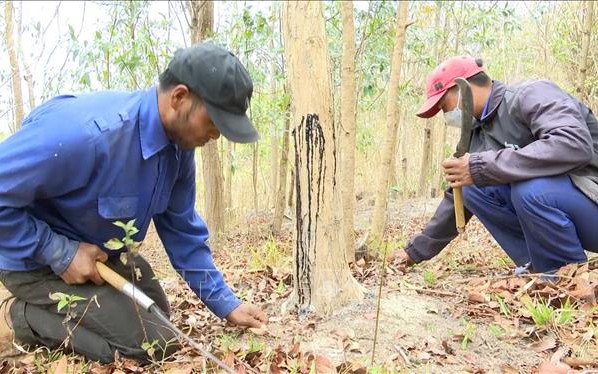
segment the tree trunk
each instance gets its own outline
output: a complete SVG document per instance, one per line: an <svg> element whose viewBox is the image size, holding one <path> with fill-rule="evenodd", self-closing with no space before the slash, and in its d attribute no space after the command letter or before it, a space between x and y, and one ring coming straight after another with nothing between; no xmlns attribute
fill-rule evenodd
<svg viewBox="0 0 598 374"><path fill-rule="evenodd" d="M437 197L440 193L443 173L441 165L444 160L444 145L446 141L446 126L443 120L433 126L431 146L436 143L438 146L435 153L433 149L430 154L434 156L432 162L433 166L432 173L432 180L431 193L432 197ZM445 57L446 46L449 30L449 20L445 13L445 17L442 17L442 2L437 2L436 7L434 28L437 29L441 27L440 22L444 18L442 31L443 29L442 37L435 39L433 55L435 59L435 65L437 65L443 61Z"/></svg>
<svg viewBox="0 0 598 374"><path fill-rule="evenodd" d="M253 201L253 207L256 214L258 210L258 146L257 142L252 144L252 179Z"/></svg>
<svg viewBox="0 0 598 374"><path fill-rule="evenodd" d="M346 259L344 232L342 228L342 210L337 208L341 203L341 185L338 180L335 127L333 121L329 59L323 13L323 2L285 2L283 15L286 60L293 107L293 122L298 126L292 129L295 147L296 193L296 234L294 242L294 291L290 302L301 313L312 311L328 314L340 307L363 297L363 291L351 274Z"/></svg>
<svg viewBox="0 0 598 374"><path fill-rule="evenodd" d="M279 175L278 171L279 153L279 142L277 124L273 113L271 123L272 127L271 132L271 160L270 193L269 193L271 204L270 206L275 210L276 208L278 185L277 179ZM271 82L271 89L272 101L276 102L277 94L277 82L276 78L277 66L276 60L273 60L270 66ZM272 30L275 29L278 14L276 5L272 5ZM271 37L269 47L273 51L275 47L274 42L274 37Z"/></svg>
<svg viewBox="0 0 598 374"><path fill-rule="evenodd" d="M232 219L233 215L232 192L233 166L233 143L225 139L226 164L226 168L225 179L226 186L224 196L225 194L225 203L226 219L228 220Z"/></svg>
<svg viewBox="0 0 598 374"><path fill-rule="evenodd" d="M585 0L585 20L583 30L581 57L579 71L578 75L577 92L581 101L586 102L587 98L587 91L585 88L585 83L587 75L588 61L588 57L591 39L591 34L593 25L594 7L594 0Z"/></svg>
<svg viewBox="0 0 598 374"><path fill-rule="evenodd" d="M287 206L292 210L294 206L294 201L295 181L295 173L294 169L290 169L289 193L287 201Z"/></svg>
<svg viewBox="0 0 598 374"><path fill-rule="evenodd" d="M285 206L285 201L287 177L289 145L289 140L290 118L285 116L282 153L281 155L279 168L278 191L277 191L272 229L272 233L276 235L280 233L284 216Z"/></svg>
<svg viewBox="0 0 598 374"><path fill-rule="evenodd" d="M397 130L399 115L399 108L397 95L400 79L401 68L403 60L403 51L408 14L409 1L400 1L397 16L397 25L396 38L392 57L390 79L387 97L386 124L387 126L385 141L382 152L382 156L376 193L372 224L368 241L375 246L379 245L383 237L383 233L385 225L385 220L390 170L392 163L393 152L397 137Z"/></svg>
<svg viewBox="0 0 598 374"><path fill-rule="evenodd" d="M425 197L429 197L428 180L429 172L431 168L431 119L426 120L426 125L424 129L424 137L423 152L422 165L420 171L420 177L418 185L419 196Z"/></svg>
<svg viewBox="0 0 598 374"><path fill-rule="evenodd" d="M22 90L21 85L21 76L15 43L13 37L13 6L12 1L5 1L4 13L5 23L5 40L9 57L9 61L11 69L12 93L14 101L14 125L9 126L11 132L14 133L20 128L24 115Z"/></svg>
<svg viewBox="0 0 598 374"><path fill-rule="evenodd" d="M205 186L205 218L210 234L210 246L213 251L217 250L219 245L221 235L225 230L224 207L223 191L224 183L221 162L218 150L218 143L215 141L210 141L201 148L203 169L203 182ZM190 5L191 21L191 41L193 44L198 43L210 35L213 31L213 11L214 9L212 1L191 1Z"/></svg>
<svg viewBox="0 0 598 374"><path fill-rule="evenodd" d="M23 77L26 82L28 91L28 97L29 111L33 110L35 106L35 100L32 75L30 70L29 65L23 54L22 42L21 38L22 34L22 11L23 7L21 2L18 13L19 15L17 21L17 47L18 53L17 57L23 65L24 76Z"/></svg>
<svg viewBox="0 0 598 374"><path fill-rule="evenodd" d="M341 93L341 152L342 164L341 171L343 190L343 216L347 258L350 263L355 260L354 214L355 190L354 182L355 162L355 147L356 137L355 126L356 104L355 46L353 7L352 1L341 2L342 32L342 41L343 45L342 58Z"/></svg>

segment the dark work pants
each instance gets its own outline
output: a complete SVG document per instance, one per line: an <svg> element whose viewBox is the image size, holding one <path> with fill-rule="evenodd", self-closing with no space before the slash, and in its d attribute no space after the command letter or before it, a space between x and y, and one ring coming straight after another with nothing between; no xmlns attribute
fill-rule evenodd
<svg viewBox="0 0 598 374"><path fill-rule="evenodd" d="M90 282L80 285L68 285L48 267L32 271L0 271L0 279L4 285L16 298L10 312L16 339L22 344L31 346L44 345L51 349L62 348L74 351L85 356L89 359L107 363L114 361L116 350L121 355L135 358L141 361L146 361L150 358L141 347L144 342L152 343L156 339L154 358L159 360L175 351L178 345L176 335L151 314L136 307L133 301L108 284L99 286ZM135 263L143 276L134 282L168 315L169 307L166 297L150 266L141 256L136 256ZM69 307L57 312L57 302L50 299L49 294L57 292L87 298L79 302L70 310L75 314L69 321L65 321ZM124 265L118 257L112 257L106 264L128 280L132 279L130 265ZM72 333L69 343L66 347L62 344L68 336L66 323L70 326ZM96 296L97 302L91 301Z"/></svg>
<svg viewBox="0 0 598 374"><path fill-rule="evenodd" d="M567 175L538 178L511 184L484 187L468 186L463 188L464 204L470 212L476 215L513 261L520 267L530 262L534 272L549 272L567 264L583 262L587 260L584 250L598 252L598 205L591 200L575 187Z"/></svg>

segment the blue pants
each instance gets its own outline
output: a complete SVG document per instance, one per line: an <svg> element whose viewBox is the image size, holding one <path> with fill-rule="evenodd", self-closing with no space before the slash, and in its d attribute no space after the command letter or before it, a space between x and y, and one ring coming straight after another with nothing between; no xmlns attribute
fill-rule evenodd
<svg viewBox="0 0 598 374"><path fill-rule="evenodd" d="M531 262L533 272L548 272L570 263L576 263L588 261L584 250L598 252L598 205L591 200L575 187L567 175L539 178L510 184L484 187L468 186L463 188L464 206L478 218L510 257L519 267Z"/></svg>

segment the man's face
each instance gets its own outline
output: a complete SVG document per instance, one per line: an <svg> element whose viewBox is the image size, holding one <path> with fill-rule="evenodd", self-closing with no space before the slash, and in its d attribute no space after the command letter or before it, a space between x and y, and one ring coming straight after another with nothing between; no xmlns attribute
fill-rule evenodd
<svg viewBox="0 0 598 374"><path fill-rule="evenodd" d="M165 126L167 135L174 142L184 149L188 150L205 145L209 140L217 140L220 135L219 131L211 120L206 107L202 101L198 101L198 99L193 93L189 92L187 94L171 99L176 104L172 106L172 112L170 124ZM172 95L178 95L175 91Z"/></svg>
<svg viewBox="0 0 598 374"><path fill-rule="evenodd" d="M457 107L458 103L459 95L459 90L457 86L454 86L449 89L440 101L438 105L443 112L448 112L453 110Z"/></svg>

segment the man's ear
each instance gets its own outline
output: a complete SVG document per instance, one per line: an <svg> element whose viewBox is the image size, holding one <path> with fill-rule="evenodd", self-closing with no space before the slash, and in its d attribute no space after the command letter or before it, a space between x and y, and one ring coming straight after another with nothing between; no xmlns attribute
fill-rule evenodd
<svg viewBox="0 0 598 374"><path fill-rule="evenodd" d="M169 96L170 106L175 110L179 110L183 103L185 98L186 98L191 94L188 87L182 84L180 84L171 89Z"/></svg>

